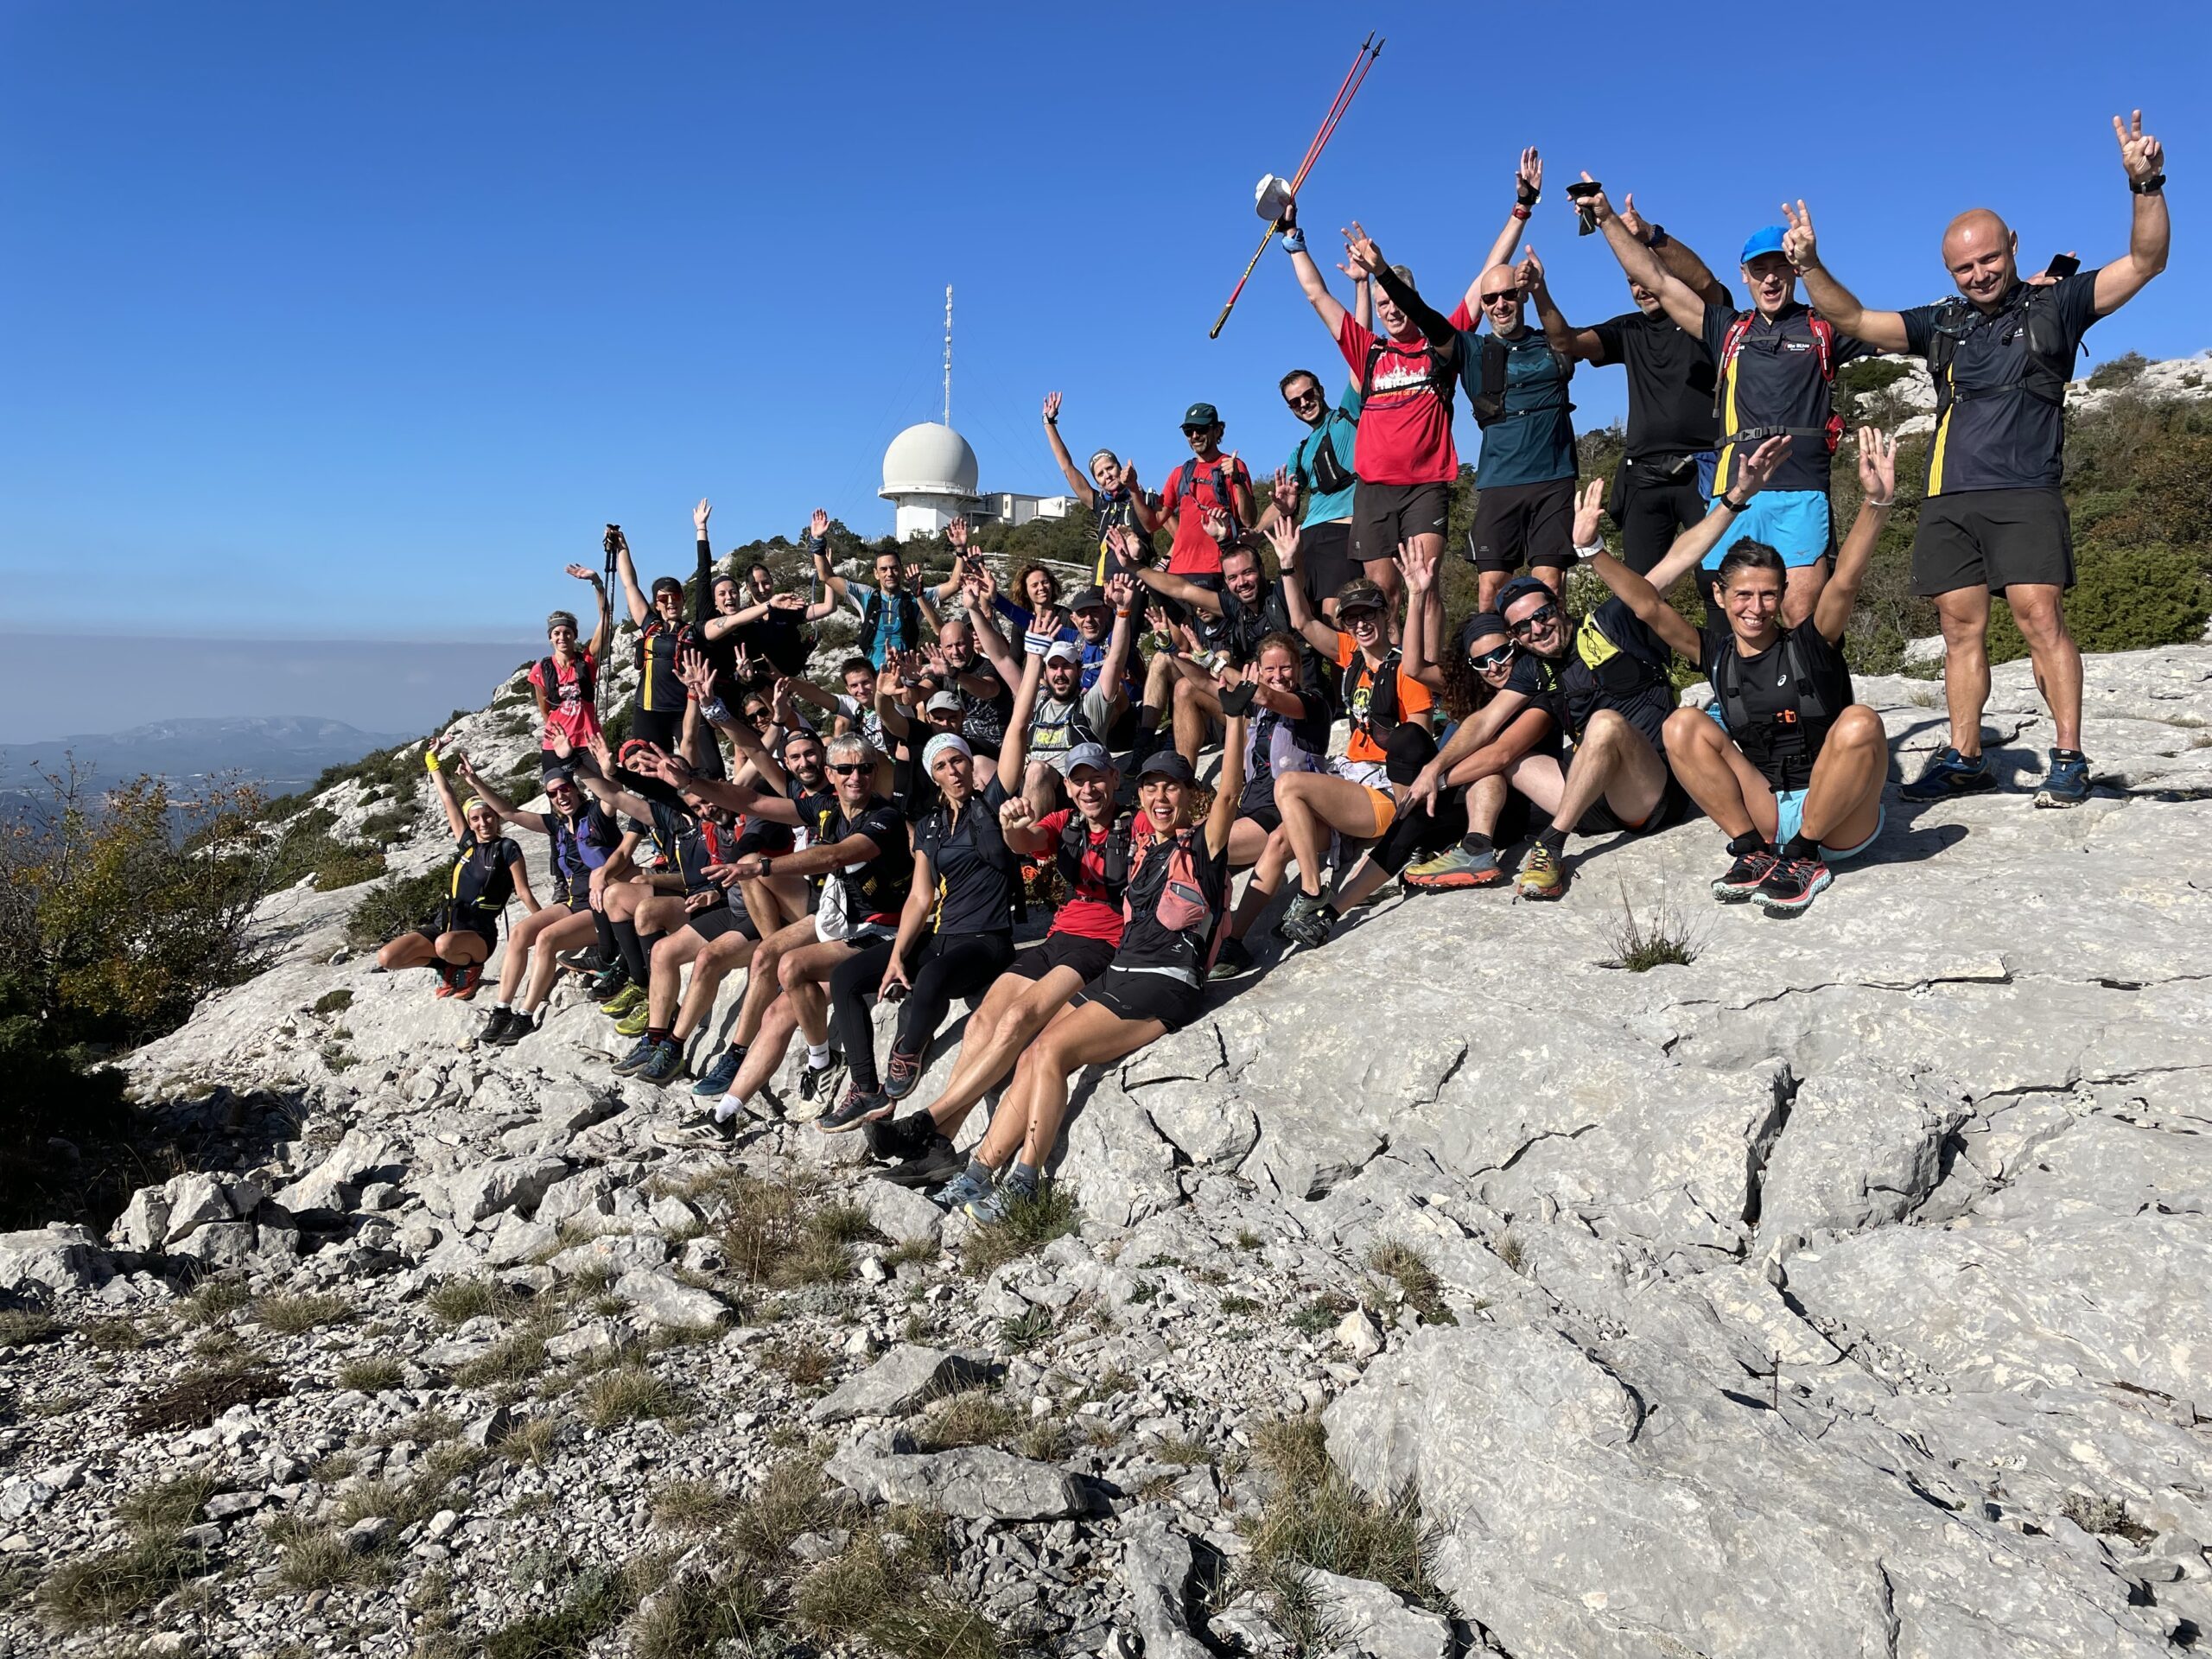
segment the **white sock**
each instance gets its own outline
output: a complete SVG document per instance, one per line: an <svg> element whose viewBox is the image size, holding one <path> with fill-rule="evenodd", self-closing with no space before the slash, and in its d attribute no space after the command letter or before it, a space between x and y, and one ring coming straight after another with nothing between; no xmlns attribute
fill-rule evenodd
<svg viewBox="0 0 2212 1659"><path fill-rule="evenodd" d="M496 1001L494 1007L498 1011L512 1013L512 1003L508 1001Z"/></svg>
<svg viewBox="0 0 2212 1659"><path fill-rule="evenodd" d="M713 1109L714 1119L717 1122L725 1122L733 1118L744 1109L745 1103L742 1098L733 1091L724 1096Z"/></svg>
<svg viewBox="0 0 2212 1659"><path fill-rule="evenodd" d="M818 1045L809 1045L806 1064L812 1069L825 1069L830 1065L831 1054L830 1046L827 1042Z"/></svg>

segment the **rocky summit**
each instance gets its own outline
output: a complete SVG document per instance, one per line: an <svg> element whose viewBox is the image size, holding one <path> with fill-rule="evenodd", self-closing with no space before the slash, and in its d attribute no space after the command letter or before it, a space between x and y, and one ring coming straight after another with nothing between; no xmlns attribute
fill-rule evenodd
<svg viewBox="0 0 2212 1659"><path fill-rule="evenodd" d="M1080 1086L1050 1198L1019 1227L978 1229L867 1173L861 1136L816 1131L792 1088L730 1148L682 1133L691 1096L610 1074L621 1039L573 987L535 1036L488 1053L471 1045L480 1014L346 946L342 923L360 892L287 891L264 907L272 965L127 1062L140 1101L221 1149L221 1160L145 1186L105 1237L61 1226L0 1237L0 1285L14 1294L0 1433L0 1650L11 1654L905 1653L1511 1655L1516 1659L2133 1659L2190 1649L2212 1632L2212 649L2185 647L2090 659L2084 735L2098 785L2079 810L2031 807L2050 735L2024 662L1999 668L1986 728L2009 792L1916 808L1892 795L1876 849L1794 921L1712 902L1721 848L1704 822L1633 842L1580 842L1573 893L1550 906L1484 893L1388 899L1318 950L1212 992L1204 1018ZM1940 685L1862 678L1905 776L1942 740ZM455 734L498 776L524 754L508 696ZM430 868L447 845L429 798L395 869ZM1689 960L1631 972L1635 933L1658 934ZM359 818L349 784L320 804ZM918 1101L950 1065L941 1040Z"/></svg>

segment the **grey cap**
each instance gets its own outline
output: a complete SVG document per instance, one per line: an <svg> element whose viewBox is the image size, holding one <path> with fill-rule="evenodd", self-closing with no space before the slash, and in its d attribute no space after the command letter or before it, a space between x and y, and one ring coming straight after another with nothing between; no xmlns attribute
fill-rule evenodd
<svg viewBox="0 0 2212 1659"><path fill-rule="evenodd" d="M1104 747L1096 742L1084 742L1075 745L1065 753L1063 764L1059 769L1064 776L1071 775L1077 768L1089 767L1103 773L1114 772L1115 768L1109 753Z"/></svg>
<svg viewBox="0 0 2212 1659"><path fill-rule="evenodd" d="M925 711L931 713L941 711L958 713L962 711L962 702L957 693L949 688L934 692L925 703Z"/></svg>

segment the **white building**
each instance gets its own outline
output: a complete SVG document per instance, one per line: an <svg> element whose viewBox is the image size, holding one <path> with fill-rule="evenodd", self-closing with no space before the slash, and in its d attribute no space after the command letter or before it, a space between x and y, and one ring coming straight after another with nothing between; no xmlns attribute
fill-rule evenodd
<svg viewBox="0 0 2212 1659"><path fill-rule="evenodd" d="M964 516L972 524L996 521L1017 526L1038 518L1063 518L1080 506L1076 499L1067 495L1040 496L1007 492L980 493L978 462L968 442L947 424L922 423L906 429L892 440L883 459L881 497L895 504L894 537L900 542L941 534L954 518Z"/></svg>

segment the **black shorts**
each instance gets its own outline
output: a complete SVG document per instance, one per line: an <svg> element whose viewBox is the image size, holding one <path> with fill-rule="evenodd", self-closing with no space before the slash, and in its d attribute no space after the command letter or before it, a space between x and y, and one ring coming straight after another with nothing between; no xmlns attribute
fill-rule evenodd
<svg viewBox="0 0 2212 1659"><path fill-rule="evenodd" d="M1074 970L1086 985L1097 979L1109 966L1116 947L1104 941L1057 930L1049 933L1039 944L1017 951L1007 972L1011 976L1038 982L1054 969L1064 967Z"/></svg>
<svg viewBox="0 0 2212 1659"><path fill-rule="evenodd" d="M1691 801L1670 771L1656 806L1642 822L1631 824L1622 822L1610 809L1602 795L1583 812L1573 830L1577 835L1593 836L1619 833L1649 835L1688 815Z"/></svg>
<svg viewBox="0 0 2212 1659"><path fill-rule="evenodd" d="M1700 486L1704 468L1695 454L1662 455L1624 458L1614 474L1608 510L1622 538L1622 562L1638 574L1647 574L1662 560L1681 532L1702 521L1709 511L1709 493Z"/></svg>
<svg viewBox="0 0 2212 1659"><path fill-rule="evenodd" d="M1168 1031L1179 1030L1197 1014L1203 995L1203 988L1167 976L1112 966L1071 1000L1071 1007L1093 1002L1121 1019L1135 1021L1160 1020Z"/></svg>
<svg viewBox="0 0 2212 1659"><path fill-rule="evenodd" d="M1240 808L1239 817L1257 824L1270 835L1281 827L1282 821L1279 807L1271 801L1249 809Z"/></svg>
<svg viewBox="0 0 2212 1659"><path fill-rule="evenodd" d="M681 705L673 709L650 710L637 703L633 703L629 738L634 740L645 740L671 753L677 750L681 735L685 710Z"/></svg>
<svg viewBox="0 0 2212 1659"><path fill-rule="evenodd" d="M1356 485L1351 535L1351 558L1361 564L1396 558L1399 544L1420 534L1445 535L1448 522L1448 486L1441 482L1414 485L1375 484L1362 480Z"/></svg>
<svg viewBox="0 0 2212 1659"><path fill-rule="evenodd" d="M1332 601L1343 585L1363 573L1352 558L1351 550L1352 527L1350 521L1334 521L1306 525L1300 531L1298 555L1302 588L1313 607L1319 611L1325 601Z"/></svg>
<svg viewBox="0 0 2212 1659"><path fill-rule="evenodd" d="M1910 587L1914 595L1926 597L1984 584L1993 594L2016 584L2038 584L2070 589L2075 580L2069 517L2063 497L2056 489L1994 489L1930 497L1922 505L1911 555Z"/></svg>
<svg viewBox="0 0 2212 1659"><path fill-rule="evenodd" d="M685 925L703 941L711 942L734 931L757 943L760 938L759 930L741 905L725 904L689 915Z"/></svg>
<svg viewBox="0 0 2212 1659"><path fill-rule="evenodd" d="M463 918L448 928L441 919L435 919L416 929L416 935L435 945L436 940L446 931L473 931L484 940L488 956L498 945L498 923L496 919L477 919Z"/></svg>
<svg viewBox="0 0 2212 1659"><path fill-rule="evenodd" d="M582 894L571 897L564 900L556 900L556 904L564 904L570 914L588 914L593 913L588 891Z"/></svg>
<svg viewBox="0 0 2212 1659"><path fill-rule="evenodd" d="M1575 480L1570 477L1526 485L1494 486L1479 490L1474 524L1470 534L1471 562L1480 570L1510 571L1526 565L1564 568L1574 563L1571 531Z"/></svg>

